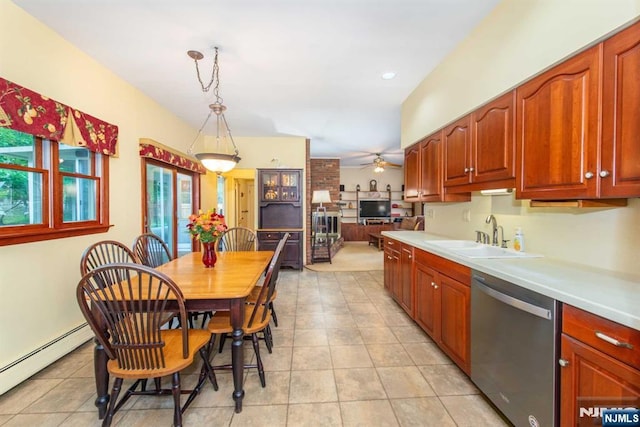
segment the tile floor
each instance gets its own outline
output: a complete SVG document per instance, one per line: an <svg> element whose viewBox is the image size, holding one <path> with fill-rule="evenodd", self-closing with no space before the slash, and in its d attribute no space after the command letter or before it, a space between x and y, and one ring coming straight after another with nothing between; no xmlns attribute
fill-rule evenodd
<svg viewBox="0 0 640 427"><path fill-rule="evenodd" d="M283 270L280 275L279 292L276 308L280 326L273 329L275 346L272 354L262 351L267 383L266 389L261 387L255 370L248 370L245 380L245 395L242 414L235 414L231 396L232 380L229 371L216 371L220 389L216 392L208 384L184 415L185 426L448 426L508 426L482 397L472 383L437 347L385 292L382 283L382 271L327 273ZM95 396L91 342L73 352L0 397L0 426L100 426L94 403ZM170 397L133 397L115 417L114 426L170 426L172 418L172 402ZM191 367L182 378L183 386L189 387L197 377L200 365ZM229 360L230 350L228 344L223 353L215 356L214 363ZM246 357L253 357L252 347L246 347Z"/></svg>

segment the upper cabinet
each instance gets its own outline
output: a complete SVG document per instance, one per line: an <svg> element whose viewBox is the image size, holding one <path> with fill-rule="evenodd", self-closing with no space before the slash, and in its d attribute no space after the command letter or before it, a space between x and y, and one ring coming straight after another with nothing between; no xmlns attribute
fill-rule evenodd
<svg viewBox="0 0 640 427"><path fill-rule="evenodd" d="M448 187L455 185L462 185L471 183L471 171L473 168L471 160L471 139L470 116L465 116L445 128L443 132L443 136L444 142L443 146L444 154L444 185Z"/></svg>
<svg viewBox="0 0 640 427"><path fill-rule="evenodd" d="M600 79L599 72L600 44L583 52L525 83L517 89L517 153L520 176L516 197L528 199L560 199L593 198L597 196L597 182L595 178L597 166L599 96Z"/></svg>
<svg viewBox="0 0 640 427"><path fill-rule="evenodd" d="M601 185L601 197L640 197L640 22L604 41L603 68L602 150L600 168L597 172Z"/></svg>
<svg viewBox="0 0 640 427"><path fill-rule="evenodd" d="M301 170L270 170L264 169L259 171L260 202L276 202L299 203L301 190Z"/></svg>
<svg viewBox="0 0 640 427"><path fill-rule="evenodd" d="M405 150L405 200L412 202L434 202L457 201L466 201L470 200L470 193L456 194L447 193L443 185L443 151L442 147L443 131L438 131L410 147Z"/></svg>

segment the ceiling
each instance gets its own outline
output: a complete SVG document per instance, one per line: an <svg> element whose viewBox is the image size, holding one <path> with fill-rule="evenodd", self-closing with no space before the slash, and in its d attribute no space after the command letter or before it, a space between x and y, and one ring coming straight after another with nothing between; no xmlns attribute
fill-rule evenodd
<svg viewBox="0 0 640 427"><path fill-rule="evenodd" d="M403 163L400 141L400 108L403 101L419 83L495 6L500 0L139 0L12 0L19 6L106 67L197 129L201 126L214 99L212 92L203 93L197 80L193 60L186 55L187 50L198 50L206 56L201 62L201 75L206 84L211 74L214 46L219 46L220 93L227 108L226 116L234 136L303 136L311 139L311 157L341 157L341 165L350 166L372 161L379 151L388 162ZM395 79L383 80L380 75L391 71L396 73Z"/></svg>

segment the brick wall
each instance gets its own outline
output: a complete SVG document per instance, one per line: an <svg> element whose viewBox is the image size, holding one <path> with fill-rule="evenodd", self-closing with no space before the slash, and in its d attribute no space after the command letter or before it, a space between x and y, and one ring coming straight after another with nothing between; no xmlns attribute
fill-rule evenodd
<svg viewBox="0 0 640 427"><path fill-rule="evenodd" d="M310 159L311 183L310 194L312 195L314 190L330 190L331 199L333 203L329 204L322 204L329 210L336 210L339 208L334 204L339 200L340 190L339 192L340 178L340 159L314 159Z"/></svg>

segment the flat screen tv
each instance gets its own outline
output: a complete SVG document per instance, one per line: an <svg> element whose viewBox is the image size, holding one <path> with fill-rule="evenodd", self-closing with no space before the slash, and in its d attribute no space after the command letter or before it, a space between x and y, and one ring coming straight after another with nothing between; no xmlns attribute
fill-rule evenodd
<svg viewBox="0 0 640 427"><path fill-rule="evenodd" d="M389 218L391 215L391 200L359 200L359 218Z"/></svg>

